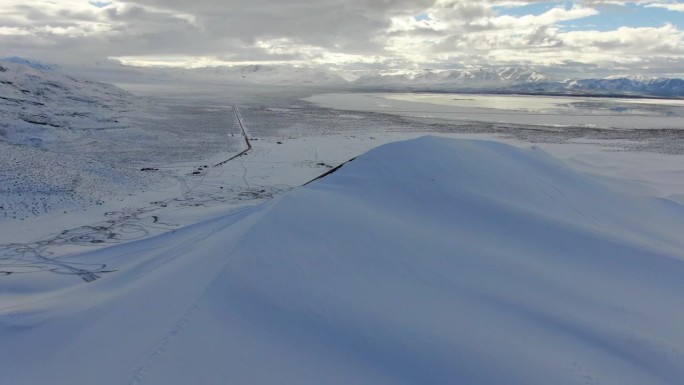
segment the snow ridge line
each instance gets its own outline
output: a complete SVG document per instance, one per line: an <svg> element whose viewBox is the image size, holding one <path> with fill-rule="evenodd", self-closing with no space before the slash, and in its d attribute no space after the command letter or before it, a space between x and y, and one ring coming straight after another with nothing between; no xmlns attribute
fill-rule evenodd
<svg viewBox="0 0 684 385"><path fill-rule="evenodd" d="M132 372L132 377L128 384L131 385L141 385L153 368L162 358L166 353L174 340L178 338L192 320L203 303L209 289L217 280L239 246L239 243L226 256L223 264L216 269L217 273L214 277L210 279L197 298L194 302L183 314L179 320L167 334L156 344L154 350L142 360L142 364ZM243 234L248 232L265 214L266 211L262 210L256 215L249 215L252 219L251 224L243 230ZM222 227L212 231L207 235L198 239L194 240L193 244L208 238L216 234L226 227ZM242 209L235 212L236 213L241 212L246 209ZM180 249L177 253L183 253Z"/></svg>
<svg viewBox="0 0 684 385"><path fill-rule="evenodd" d="M234 156L226 160L221 162L214 165L214 167L218 167L223 165L243 155L252 150L252 146L245 129L239 112L235 106L232 106L233 113L234 113L241 130L247 148L241 152Z"/></svg>
<svg viewBox="0 0 684 385"><path fill-rule="evenodd" d="M303 184L302 187L307 185L315 181L323 178L329 175L334 173L340 169L347 164L355 160L357 158L355 157L337 166L309 181Z"/></svg>

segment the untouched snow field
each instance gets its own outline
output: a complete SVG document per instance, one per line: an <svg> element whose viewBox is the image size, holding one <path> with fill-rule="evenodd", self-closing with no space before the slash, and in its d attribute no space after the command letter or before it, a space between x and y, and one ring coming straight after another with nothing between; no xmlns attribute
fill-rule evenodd
<svg viewBox="0 0 684 385"><path fill-rule="evenodd" d="M630 193L601 178L581 174L540 149L522 149L495 142L425 137L379 146L326 177L260 205L151 238L69 257L65 263L105 263L115 271L93 282L70 287L51 286L58 277L41 275L9 276L0 282L0 384L505 384L680 384L684 371L684 207L672 201Z"/></svg>

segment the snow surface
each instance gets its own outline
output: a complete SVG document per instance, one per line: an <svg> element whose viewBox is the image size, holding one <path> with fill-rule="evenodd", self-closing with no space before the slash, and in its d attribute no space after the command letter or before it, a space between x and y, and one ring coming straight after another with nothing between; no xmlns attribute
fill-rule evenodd
<svg viewBox="0 0 684 385"><path fill-rule="evenodd" d="M156 237L70 257L69 262L106 262L116 270L91 283L54 290L45 276L5 277L0 294L0 384L221 384L402 384L679 384L684 376L684 238L684 207L672 201L627 194L598 178L581 174L539 149L521 149L501 143L428 137L385 145L357 158L331 175L260 205Z"/></svg>

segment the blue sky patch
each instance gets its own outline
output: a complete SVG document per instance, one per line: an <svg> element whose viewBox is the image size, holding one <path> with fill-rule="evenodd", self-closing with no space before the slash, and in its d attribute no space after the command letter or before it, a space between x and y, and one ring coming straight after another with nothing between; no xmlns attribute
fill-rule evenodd
<svg viewBox="0 0 684 385"><path fill-rule="evenodd" d="M564 4L568 2L548 1L550 2L542 2L529 4L522 6L513 7L499 6L494 6L493 9L500 15L507 15L517 17L525 16L530 15L540 15L548 11L553 8Z"/></svg>
<svg viewBox="0 0 684 385"><path fill-rule="evenodd" d="M625 26L637 28L642 27L661 27L667 23L674 25L680 29L684 28L684 13L655 7L648 7L644 4L640 5L635 4L617 5L608 4L596 6L600 14L580 19L571 20L557 23L565 31L586 30L609 31ZM497 6L493 9L500 15L507 15L518 17L529 15L540 15L555 7L563 7L570 10L576 3L572 1L547 1L516 7L509 7Z"/></svg>
<svg viewBox="0 0 684 385"><path fill-rule="evenodd" d="M604 31L615 30L623 26L636 28L641 27L661 27L667 23L673 24L679 28L684 28L684 13L675 11L671 11L663 8L647 7L640 5L630 4L625 6L609 5L598 7L600 14L581 19L567 21L559 23L563 30L569 31L576 30L593 30Z"/></svg>
<svg viewBox="0 0 684 385"><path fill-rule="evenodd" d="M431 19L429 15L426 13L422 13L418 15L413 18L417 21L431 20L429 19Z"/></svg>
<svg viewBox="0 0 684 385"><path fill-rule="evenodd" d="M103 1L90 1L89 3L94 6L98 8L103 8L113 3L109 2Z"/></svg>

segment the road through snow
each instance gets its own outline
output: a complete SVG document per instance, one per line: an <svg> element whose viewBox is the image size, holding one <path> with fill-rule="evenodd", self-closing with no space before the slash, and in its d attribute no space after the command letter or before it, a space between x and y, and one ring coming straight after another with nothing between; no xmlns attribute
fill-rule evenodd
<svg viewBox="0 0 684 385"><path fill-rule="evenodd" d="M233 105L232 109L234 113L241 130L241 132L244 138L245 143L247 147L246 149L234 156L228 159L214 165L214 167L218 167L223 165L233 160L246 154L251 150L252 150L252 146L248 136L237 108Z"/></svg>

